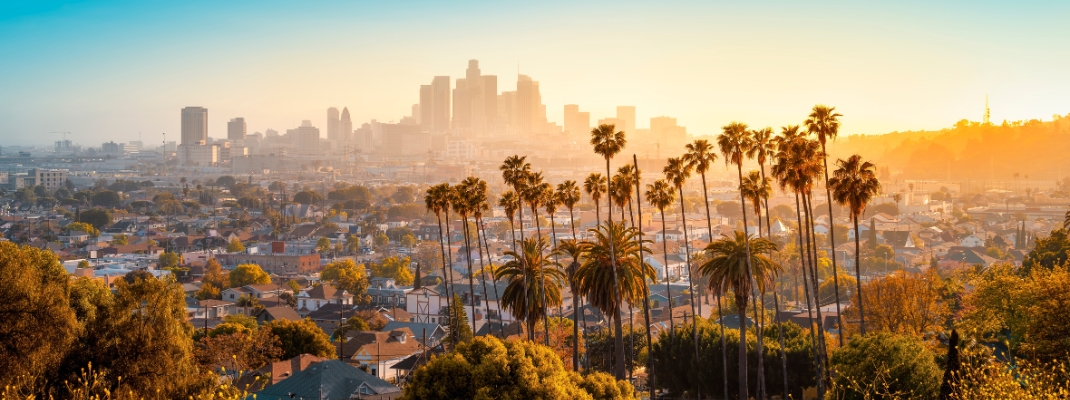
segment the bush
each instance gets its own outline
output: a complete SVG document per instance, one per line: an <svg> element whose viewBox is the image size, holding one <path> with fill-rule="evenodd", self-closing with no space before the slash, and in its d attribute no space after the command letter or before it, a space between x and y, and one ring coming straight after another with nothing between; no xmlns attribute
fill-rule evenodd
<svg viewBox="0 0 1070 400"><path fill-rule="evenodd" d="M832 368L835 372L835 378L831 389L836 397L847 400L856 399L887 398L933 398L937 395L942 374L935 361L934 355L923 344L920 340L910 336L881 332L864 336L854 336L847 346L832 353L830 360Z"/></svg>

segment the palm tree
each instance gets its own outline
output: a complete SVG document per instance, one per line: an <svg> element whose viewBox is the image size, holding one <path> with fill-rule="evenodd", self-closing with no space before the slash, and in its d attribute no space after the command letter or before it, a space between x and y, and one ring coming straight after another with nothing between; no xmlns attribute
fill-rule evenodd
<svg viewBox="0 0 1070 400"><path fill-rule="evenodd" d="M511 244L514 251L516 251L515 246L516 239L514 225L514 217L515 217L519 207L519 201L516 192L510 190L503 193L499 198L498 206L503 207L510 225Z"/></svg>
<svg viewBox="0 0 1070 400"><path fill-rule="evenodd" d="M821 154L824 170L826 196L829 214L829 243L832 254L833 278L835 293L837 316L837 323L841 330L839 337L839 346L844 347L844 340L842 332L844 326L840 310L840 301L838 281L838 271L835 254L835 225L833 215L831 190L829 186L829 172L827 160L826 141L835 140L838 135L841 114L835 112L835 108L823 105L815 105L805 123L808 132L816 135L821 145Z"/></svg>
<svg viewBox="0 0 1070 400"><path fill-rule="evenodd" d="M490 322L489 317L491 314L490 302L486 300L490 296L487 286L487 269L484 263L484 254L482 245L484 245L486 236L482 220L483 212L488 211L490 208L487 197L487 182L481 179L476 178L472 185L472 192L468 199L469 203L469 208L473 214L473 218L476 224L476 247L479 253L481 274L487 319L488 323ZM488 325L488 333L493 335L493 324ZM491 255L488 246L486 254L489 265ZM497 285L491 284L495 291L495 298L497 298ZM491 271L491 276L494 277L493 268L489 268ZM504 330L501 326L500 328L504 339Z"/></svg>
<svg viewBox="0 0 1070 400"><path fill-rule="evenodd" d="M627 221L627 218L625 214L626 207L630 202L631 183L630 174L624 173L619 173L612 177L609 193L609 196L614 204L615 202L620 208L622 221Z"/></svg>
<svg viewBox="0 0 1070 400"><path fill-rule="evenodd" d="M428 211L435 213L438 223L440 235L439 242L443 255L443 263L442 268L445 292L447 301L447 310L453 310L450 306L452 297L449 288L450 281L447 272L448 267L447 262L452 263L448 248L448 244L443 242L444 237L448 241L448 233L442 238L442 212L447 213L447 223L446 225L447 233L449 224L448 215L450 196L451 191L448 183L442 183L431 187L427 191L425 197L425 205Z"/></svg>
<svg viewBox="0 0 1070 400"><path fill-rule="evenodd" d="M758 224L758 237L762 237L761 216L762 201L768 198L772 190L769 178L763 177L759 171L755 170L750 172L744 178L740 188L743 192L745 198L750 200L753 205L755 216L759 219Z"/></svg>
<svg viewBox="0 0 1070 400"><path fill-rule="evenodd" d="M556 235L556 224L554 214L556 213L559 202L555 192L552 189L551 185L545 184L546 189L543 194L544 194L543 205L546 212L550 217L551 235L551 246L557 246L558 242ZM549 327L548 322L549 318L548 317L544 319L545 340L547 345L549 345ZM563 317L560 311L561 311L559 306L559 317ZM555 259L555 266L557 263Z"/></svg>
<svg viewBox="0 0 1070 400"><path fill-rule="evenodd" d="M686 218L686 211L682 189L683 185L690 176L691 172L691 165L681 158L669 158L666 165L663 170L665 176L665 180L672 184L677 190L680 203L681 216L684 238L684 245L686 266L689 273L688 281L692 307L693 328L695 348L695 357L696 363L700 361L698 342L698 329L697 320L700 316L696 308L696 301L694 284L695 274L691 273L692 269L691 256ZM700 398L700 389L696 380L696 398Z"/></svg>
<svg viewBox="0 0 1070 400"><path fill-rule="evenodd" d="M584 190L591 198L596 207L596 222L601 223L600 214L600 201L601 197L607 190L607 183L605 177L598 173L591 173L586 179L584 183Z"/></svg>
<svg viewBox="0 0 1070 400"><path fill-rule="evenodd" d="M665 215L665 208L671 206L675 201L675 192L673 187L664 179L660 179L648 185L645 194L647 202L657 208L661 215L662 224L664 263L663 268L664 268L666 287L666 296L669 302L668 307L670 319L670 325L669 336L671 342L674 336L674 319L672 313L672 296L669 284L667 241L665 235L666 230Z"/></svg>
<svg viewBox="0 0 1070 400"><path fill-rule="evenodd" d="M737 166L738 179L743 185L742 164L745 156L750 150L753 145L753 139L747 125L739 122L733 122L722 128L722 134L717 137L718 146L727 164L733 164ZM745 230L747 229L746 200L743 191L740 190L743 225ZM742 236L748 255L745 259L748 270L751 268L750 261L749 233ZM747 398L746 371L741 371L741 398ZM757 329L758 354L764 354L761 329ZM760 356L758 362L759 383L763 382L762 360ZM764 394L759 385L759 398L763 398ZM756 294L752 292L751 296L755 298L755 304L757 308Z"/></svg>
<svg viewBox="0 0 1070 400"><path fill-rule="evenodd" d="M694 142L686 145L687 151L683 157L700 175L702 180L705 209L707 216L707 229L712 241L712 219L709 205L708 192L705 174L717 158L716 149L706 140L697 140ZM727 356L724 350L722 350L723 375L724 398L728 398L728 385ZM718 324L720 325L722 348L726 349L724 334L724 326L720 323L723 316L719 293L714 293L718 298L717 304L718 320ZM698 305L699 314L701 314L701 301Z"/></svg>
<svg viewBox="0 0 1070 400"><path fill-rule="evenodd" d="M575 227L574 209L576 205L580 200L580 189L575 181L567 180L557 186L556 194L558 202L569 210L570 218L570 225L573 239L577 239Z"/></svg>
<svg viewBox="0 0 1070 400"><path fill-rule="evenodd" d="M517 196L517 221L519 226L520 240L524 241L523 210L522 204L523 189L527 182L528 176L531 172L531 168L530 164L526 162L526 156L523 157L516 155L507 158L499 168L502 173L504 183L512 187ZM529 339L533 341L533 331L529 331ZM526 275L522 275L522 279L526 279ZM520 262L525 262L522 258Z"/></svg>
<svg viewBox="0 0 1070 400"><path fill-rule="evenodd" d="M611 124L602 124L591 131L590 143L594 148L594 152L604 157L606 164L606 176L611 177L610 160L626 146L625 132L621 131L615 131L615 126ZM622 328L618 312L615 319L614 340L616 358L614 375L617 380L624 379L624 354ZM607 229L612 230L612 197L607 195L607 211ZM609 257L610 263L612 268L613 282L623 283L617 280L616 257ZM612 285L617 304L621 301L621 291L618 285ZM614 241L608 241L610 254L615 254Z"/></svg>
<svg viewBox="0 0 1070 400"><path fill-rule="evenodd" d="M712 242L704 249L710 259L699 267L700 271L709 278L710 289L722 293L729 289L734 292L739 320L739 353L738 364L740 391L739 399L747 399L747 381L746 310L748 299L748 293L754 293L755 289L764 292L766 285L781 272L781 267L766 256L777 250L776 244L765 238L748 238L744 232L735 231L733 238L725 237ZM759 347L759 361L763 353Z"/></svg>
<svg viewBox="0 0 1070 400"><path fill-rule="evenodd" d="M643 279L643 305L645 333L646 333L648 354L647 363L647 368L649 372L649 377L650 399L655 398L656 376L654 368L652 342L650 305L650 289L648 279ZM638 166L637 155L633 154L633 166L632 170L634 178L636 213L639 217L636 227L638 231L638 239L641 244L643 241L642 214L641 183L641 175ZM643 252L643 247L639 247L639 259L645 263L645 258ZM654 281L656 284L656 276Z"/></svg>
<svg viewBox="0 0 1070 400"><path fill-rule="evenodd" d="M568 267L565 268L573 301L573 352L572 359L574 371L579 371L579 359L578 350L579 334L580 312L578 299L579 295L578 281L576 273L581 264L582 259L588 244L585 242L581 242L576 239L567 239L558 243L554 251L554 255L566 257L570 260Z"/></svg>
<svg viewBox="0 0 1070 400"><path fill-rule="evenodd" d="M519 252L510 251L505 254L513 258L497 269L496 275L508 283L500 301L504 307L525 324L529 332L534 332L535 325L540 318L544 318L546 309L561 303L561 294L558 289L564 282L566 277L561 271L555 268L547 253L547 243L540 238L530 238L521 241ZM541 284L528 284L542 280Z"/></svg>
<svg viewBox="0 0 1070 400"><path fill-rule="evenodd" d="M476 307L474 284L474 278L475 272L472 265L471 258L471 250L470 235L468 225L468 215L474 211L470 208L474 205L468 200L477 195L478 178L473 177L469 177L453 188L452 203L453 209L461 216L462 226L462 234L465 245L464 249L465 251L464 257L468 268L469 284L470 288L469 299L471 309L472 327L472 332L478 332L475 325Z"/></svg>
<svg viewBox="0 0 1070 400"><path fill-rule="evenodd" d="M809 238L811 231L803 221L803 208L800 204L800 198L811 191L814 179L821 171L821 164L817 162L820 152L818 143L807 139L800 133L799 126L787 126L782 128L781 135L776 138L777 148L776 158L777 162L773 165L772 174L778 181L781 191L790 186L795 195L798 227L799 256L803 274L804 290L810 322L811 340L815 349L814 356L815 369L818 373L817 383L818 397L823 398L824 394L823 363L824 335L818 335L814 332L823 332L820 307L817 307L817 317L816 322L810 304L812 299L816 305L819 299L810 296L810 287L816 287L816 258L810 258ZM812 277L811 283L806 282ZM804 247L804 232L806 239Z"/></svg>
<svg viewBox="0 0 1070 400"><path fill-rule="evenodd" d="M855 267L858 304L860 317L860 332L862 336L866 334L860 274L860 250L859 219L870 200L880 192L880 184L875 171L875 165L867 161L863 161L859 155L853 155L846 160L841 159L836 162L837 168L829 182L835 201L849 209L854 224L856 251L856 262Z"/></svg>

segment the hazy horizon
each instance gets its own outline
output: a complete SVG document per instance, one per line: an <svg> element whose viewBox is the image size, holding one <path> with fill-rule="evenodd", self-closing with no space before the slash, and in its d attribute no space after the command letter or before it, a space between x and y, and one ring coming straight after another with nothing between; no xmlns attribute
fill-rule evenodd
<svg viewBox="0 0 1070 400"><path fill-rule="evenodd" d="M1058 79L1070 63L1070 51L1060 39L1070 37L1070 27L1061 22L1070 14L1070 4L1050 2L960 2L895 4L840 2L725 5L683 1L653 5L617 2L502 4L489 2L381 4L260 2L156 4L110 1L100 2L0 4L0 49L6 62L0 64L0 143L7 145L44 145L60 138L54 131L70 131L72 141L93 147L109 140L157 142L165 131L169 141L178 140L180 109L189 105L209 108L209 136L225 137L227 119L244 116L250 133L272 128L282 132L308 119L325 135L327 107L349 107L355 126L370 120L397 121L419 100L419 86L437 75L462 76L470 58L479 60L482 74L498 76L498 91L514 90L517 70L539 82L549 120L561 124L563 104L576 104L591 114L591 123L614 114L616 105L636 105L639 128L647 126L651 116L672 116L693 135L716 134L722 125L736 119L758 127L800 123L813 104L831 104L844 114L842 135L947 128L960 119L981 120L986 95L990 96L993 121L1049 118L1070 112L1070 79Z"/></svg>

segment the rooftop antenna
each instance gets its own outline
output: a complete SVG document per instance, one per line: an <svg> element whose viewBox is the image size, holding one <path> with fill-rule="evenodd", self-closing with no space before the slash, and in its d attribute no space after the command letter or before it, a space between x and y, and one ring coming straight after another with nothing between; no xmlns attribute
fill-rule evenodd
<svg viewBox="0 0 1070 400"><path fill-rule="evenodd" d="M983 123L986 125L990 125L990 118L989 99L987 93L986 95L985 110L983 119Z"/></svg>

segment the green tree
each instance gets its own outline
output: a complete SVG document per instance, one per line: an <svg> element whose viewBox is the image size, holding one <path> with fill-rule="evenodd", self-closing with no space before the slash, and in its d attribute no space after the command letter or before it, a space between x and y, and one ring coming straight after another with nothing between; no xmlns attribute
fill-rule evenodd
<svg viewBox="0 0 1070 400"><path fill-rule="evenodd" d="M74 342L76 333L81 327L71 306L69 295L71 279L54 254L27 246L21 247L9 242L0 242L0 314L5 322L0 325L0 348L0 369L9 373L0 374L0 387L16 384L17 372L39 377L59 367L66 353Z"/></svg>
<svg viewBox="0 0 1070 400"><path fill-rule="evenodd" d="M345 259L330 263L325 268L321 274L321 279L330 283L335 287L342 290L346 290L356 298L363 298L367 291L369 283L363 264L358 265L351 259Z"/></svg>
<svg viewBox="0 0 1070 400"><path fill-rule="evenodd" d="M313 322L308 318L298 321L293 321L282 319L272 321L264 326L279 338L280 346L283 350L282 359L287 359L295 357L301 354L310 354L320 357L335 358L335 347L331 344L327 335Z"/></svg>
<svg viewBox="0 0 1070 400"><path fill-rule="evenodd" d="M326 237L320 237L316 243L316 250L321 253L326 253L330 251L331 245L330 240Z"/></svg>
<svg viewBox="0 0 1070 400"><path fill-rule="evenodd" d="M220 288L215 286L210 283L205 282L197 292L195 292L194 297L200 300L216 299L217 300L221 298L221 293Z"/></svg>
<svg viewBox="0 0 1070 400"><path fill-rule="evenodd" d="M1027 255L1023 263L1022 273L1029 273L1031 269L1039 266L1050 269L1058 265L1065 265L1067 261L1070 248L1070 236L1066 228L1053 230L1047 237L1037 239L1035 247Z"/></svg>
<svg viewBox="0 0 1070 400"><path fill-rule="evenodd" d="M948 351L946 359L946 364L942 381L940 388L939 397L940 400L949 400L959 393L956 389L959 387L959 379L961 376L961 363L958 346L960 339L957 330L953 330L948 342Z"/></svg>
<svg viewBox="0 0 1070 400"><path fill-rule="evenodd" d="M626 381L617 381L603 373L594 373L584 376L566 370L561 361L550 348L527 341L501 341L495 337L486 336L477 338L470 342L458 345L454 351L434 358L427 364L414 371L413 381L405 387L402 399L575 399L634 399L634 388Z"/></svg>
<svg viewBox="0 0 1070 400"><path fill-rule="evenodd" d="M294 202L306 205L311 204L317 203L323 200L321 195L318 193L310 190L306 190L297 193L294 195L293 200Z"/></svg>
<svg viewBox="0 0 1070 400"><path fill-rule="evenodd" d="M125 245L129 244L127 235L123 234L116 234L118 235L113 235L111 244L114 245Z"/></svg>
<svg viewBox="0 0 1070 400"><path fill-rule="evenodd" d="M206 284L210 284L220 290L230 288L229 271L224 270L218 261L214 258L210 258L206 263L202 280Z"/></svg>
<svg viewBox="0 0 1070 400"><path fill-rule="evenodd" d="M853 337L847 346L833 352L830 359L832 369L836 372L832 388L834 395L844 399L898 398L934 398L938 393L941 375L933 355L919 339L910 336L890 334L886 331L873 334Z"/></svg>
<svg viewBox="0 0 1070 400"><path fill-rule="evenodd" d="M854 154L846 160L840 160L836 161L837 168L834 172L834 176L827 182L832 191L832 199L841 205L848 207L855 231L855 266L861 266L861 255L859 227L859 220L869 202L880 190L880 183L876 176L875 165L869 162L863 162L860 156ZM862 303L862 293L860 272L861 268L855 268L855 281L857 300L855 304L859 304L860 334L865 335L866 331L864 307Z"/></svg>
<svg viewBox="0 0 1070 400"><path fill-rule="evenodd" d="M374 238L374 242L375 246L380 248L385 246L389 244L390 242L389 238L386 234L379 232Z"/></svg>
<svg viewBox="0 0 1070 400"><path fill-rule="evenodd" d="M230 271L228 275L230 287L239 287L254 284L266 284L271 283L270 277L259 265L253 264L240 264L232 271Z"/></svg>
<svg viewBox="0 0 1070 400"><path fill-rule="evenodd" d="M406 234L401 237L400 244L402 247L411 248L415 246L417 242L416 238L411 234Z"/></svg>
<svg viewBox="0 0 1070 400"><path fill-rule="evenodd" d="M95 228L100 229L111 224L111 219L112 217L111 212L103 208L93 208L93 209L82 211L79 215L78 222L84 222L90 224Z"/></svg>
<svg viewBox="0 0 1070 400"><path fill-rule="evenodd" d="M171 252L165 252L161 253L158 259L158 266L163 269L170 268L175 268L179 266L180 262L180 258L178 254Z"/></svg>
<svg viewBox="0 0 1070 400"><path fill-rule="evenodd" d="M448 325L452 339L454 345L470 341L474 336L471 326L468 323L468 317L462 301L458 295L454 294L449 306L449 317Z"/></svg>
<svg viewBox="0 0 1070 400"><path fill-rule="evenodd" d="M227 247L227 252L232 253L240 253L245 251L246 249L243 243L237 238L232 238Z"/></svg>
<svg viewBox="0 0 1070 400"><path fill-rule="evenodd" d="M610 162L615 155L622 151L627 142L625 131L616 131L615 125L609 124L602 124L591 131L590 143L593 147L594 152L605 159L607 185L612 176ZM622 329L618 317L614 327L615 333L615 347L617 351L616 364L614 375L616 379L624 379L624 350ZM616 257L608 257L612 278L610 285L614 295L614 301L619 304L622 299L618 284L611 284L619 281L617 275ZM612 226L612 196L607 196L607 226ZM616 254L614 248L615 242L610 240L608 244L607 254Z"/></svg>
<svg viewBox="0 0 1070 400"><path fill-rule="evenodd" d="M408 256L404 257L391 256L383 259L378 263L371 264L371 268L373 276L378 277L394 279L397 284L405 286L412 285L414 277L409 267L411 261Z"/></svg>
<svg viewBox="0 0 1070 400"><path fill-rule="evenodd" d="M121 202L120 196L116 192L109 190L103 190L92 195L91 200L93 205L110 208L117 207Z"/></svg>
<svg viewBox="0 0 1070 400"><path fill-rule="evenodd" d="M88 234L92 237L99 237L100 233L98 229L92 225L87 223L79 222L75 222L67 225L66 228L68 232L73 232L77 231L84 232Z"/></svg>

